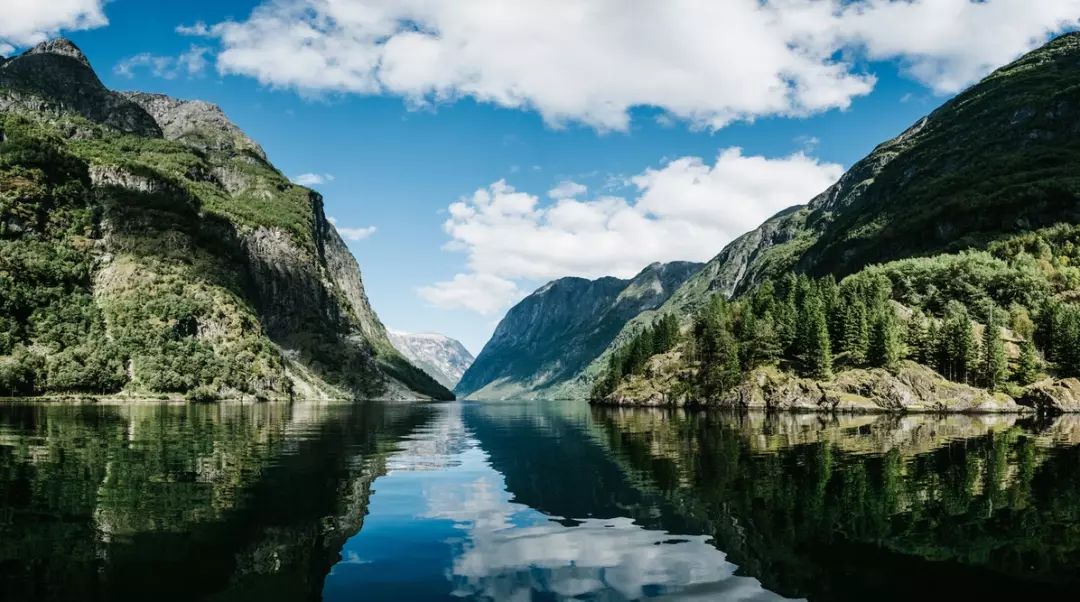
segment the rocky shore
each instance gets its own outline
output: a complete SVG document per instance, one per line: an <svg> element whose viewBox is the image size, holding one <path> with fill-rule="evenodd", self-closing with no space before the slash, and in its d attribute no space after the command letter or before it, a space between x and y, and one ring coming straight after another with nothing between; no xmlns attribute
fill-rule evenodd
<svg viewBox="0 0 1080 602"><path fill-rule="evenodd" d="M679 393L678 381L682 376L673 367L679 363L675 357L658 356L653 358L643 374L630 377L608 398L590 402L597 405L660 407L702 407L733 410L858 413L1042 413L1051 414L1080 412L1080 380L1073 378L1041 381L1023 389L1016 397L947 380L928 367L908 361L901 362L896 369L853 369L840 372L832 379L826 381L799 377L772 366L756 369L737 387L719 399L698 400Z"/></svg>

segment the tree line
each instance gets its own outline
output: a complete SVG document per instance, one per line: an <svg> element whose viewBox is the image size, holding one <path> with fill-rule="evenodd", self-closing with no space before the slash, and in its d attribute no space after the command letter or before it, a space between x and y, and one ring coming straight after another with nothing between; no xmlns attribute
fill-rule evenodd
<svg viewBox="0 0 1080 602"><path fill-rule="evenodd" d="M694 317L685 333L674 316L665 315L611 354L605 373L594 383L592 398L603 398L611 394L625 376L644 372L650 355L680 349L683 360L678 392L700 399L719 396L737 386L748 372L769 363L810 378L829 380L838 368L895 368L905 359L929 366L949 380L997 391L1033 383L1045 367L1043 358L1053 363L1059 375L1080 375L1080 305L1043 298L1034 311L1016 302L1004 309L992 300L981 298L969 306L954 298L943 302L937 312L931 307L911 307L898 302L894 286L891 279L878 270L867 270L837 282L833 276L818 278L792 274L762 283L750 294L734 301L715 295ZM1006 333L1012 333L1020 352L1011 366L1006 350Z"/></svg>

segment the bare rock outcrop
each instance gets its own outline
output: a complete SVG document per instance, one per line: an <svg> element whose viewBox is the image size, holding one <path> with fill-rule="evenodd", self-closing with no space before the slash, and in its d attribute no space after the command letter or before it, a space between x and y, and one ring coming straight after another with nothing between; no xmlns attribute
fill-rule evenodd
<svg viewBox="0 0 1080 602"><path fill-rule="evenodd" d="M665 405L714 407L727 409L807 412L898 413L1026 413L1032 410L1003 394L949 381L929 368L910 361L901 362L895 370L876 369L854 369L840 372L834 379L823 381L799 377L771 366L757 369L747 375L741 384L718 399L697 400L679 392L678 379L687 377L674 372L680 363L675 353L652 358L643 375L629 379L606 400L599 402L617 405L661 406ZM1080 380L1076 384L1080 401Z"/></svg>

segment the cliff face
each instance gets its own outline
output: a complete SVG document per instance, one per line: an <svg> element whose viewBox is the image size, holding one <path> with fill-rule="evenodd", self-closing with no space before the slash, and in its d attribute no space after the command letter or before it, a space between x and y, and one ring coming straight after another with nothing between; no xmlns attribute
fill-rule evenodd
<svg viewBox="0 0 1080 602"><path fill-rule="evenodd" d="M390 330L389 335L391 343L411 362L423 370L445 386L451 389L456 386L465 372L474 361L474 357L459 341L442 335L431 333L412 333Z"/></svg>
<svg viewBox="0 0 1080 602"><path fill-rule="evenodd" d="M494 334L456 388L460 396L478 399L502 399L514 397L558 397L564 395L562 389L594 358L611 344L616 335L629 319L659 307L684 282L701 267L698 263L674 262L667 264L653 264L632 279L603 278L591 281L580 278L564 278L545 285L511 309L497 327Z"/></svg>
<svg viewBox="0 0 1080 602"><path fill-rule="evenodd" d="M385 330L369 304L355 259L323 212L321 196L293 184L269 163L263 150L211 104L140 93L113 93L102 86L85 57L67 40L44 43L21 56L0 63L0 223L0 266L27 274L21 283L0 287L0 304L10 311L0 325L0 387L11 393L183 394L198 391L201 396L451 398L453 394L412 365L391 346ZM82 317L64 331L54 324L73 310Z"/></svg>

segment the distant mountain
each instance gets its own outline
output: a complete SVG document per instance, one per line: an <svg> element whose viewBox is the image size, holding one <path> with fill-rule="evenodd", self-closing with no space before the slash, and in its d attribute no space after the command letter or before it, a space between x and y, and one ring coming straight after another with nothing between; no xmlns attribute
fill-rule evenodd
<svg viewBox="0 0 1080 602"><path fill-rule="evenodd" d="M261 398L453 398L451 393L396 352L368 301L357 262L324 212L320 194L292 183L270 163L265 153L214 105L152 94L111 92L102 84L85 56L73 43L63 39L45 42L17 57L0 59L0 390L6 395L54 395L187 396L192 399L253 396Z"/></svg>
<svg viewBox="0 0 1080 602"><path fill-rule="evenodd" d="M652 264L630 280L608 277L590 281L582 278L564 278L548 283L513 307L499 324L490 340L456 386L460 398L487 399L562 397L581 377L581 371L610 345L628 320L660 307L668 297L700 268L701 264L686 262L673 262L666 264Z"/></svg>
<svg viewBox="0 0 1080 602"><path fill-rule="evenodd" d="M453 389L474 360L470 352L458 341L440 334L428 333L409 333L390 329L388 333L391 342L408 360L434 378L445 387Z"/></svg>

